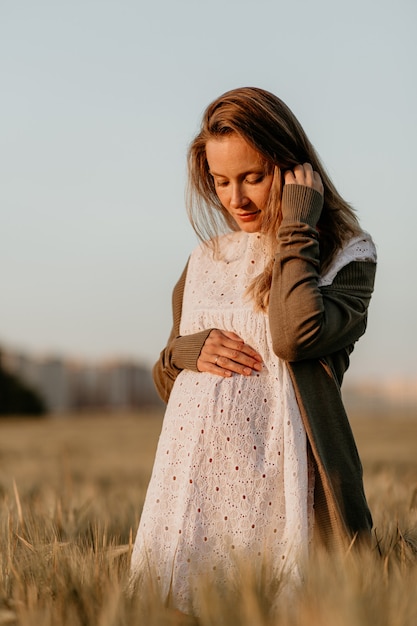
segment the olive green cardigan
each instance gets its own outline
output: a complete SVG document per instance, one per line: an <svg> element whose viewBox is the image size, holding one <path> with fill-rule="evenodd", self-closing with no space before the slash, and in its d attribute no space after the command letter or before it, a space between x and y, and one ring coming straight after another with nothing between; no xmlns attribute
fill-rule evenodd
<svg viewBox="0 0 417 626"><path fill-rule="evenodd" d="M362 468L353 436L343 404L340 389L354 344L366 329L367 311L373 289L376 265L373 261L354 261L342 268L329 286L319 286L319 244L316 226L322 207L322 196L312 189L297 185L286 185L283 194L283 218L278 235L278 251L275 257L268 314L274 350L277 356L286 361L307 435L308 449L315 468L315 496L314 500L316 533L326 545L344 547L356 537L363 538L369 537L372 521L363 489ZM183 296L187 266L173 291L173 327L167 344L153 370L154 381L162 400L167 401L178 373L183 369L198 371L196 364L203 345L212 328L185 337L179 334Z"/></svg>

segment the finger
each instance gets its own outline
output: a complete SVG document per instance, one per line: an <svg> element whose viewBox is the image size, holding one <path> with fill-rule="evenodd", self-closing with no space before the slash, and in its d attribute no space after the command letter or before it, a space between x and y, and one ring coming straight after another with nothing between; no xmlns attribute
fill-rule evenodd
<svg viewBox="0 0 417 626"><path fill-rule="evenodd" d="M224 357L224 363L228 363L228 367L222 366L220 362L221 357L218 355L213 358L213 356L204 355L203 350L197 362L197 367L198 371L212 373L224 377L231 377L233 372L242 373L246 375L251 375L252 370L248 368L246 372L244 366L239 366L228 361L226 357Z"/></svg>
<svg viewBox="0 0 417 626"><path fill-rule="evenodd" d="M206 341L218 342L223 342L226 338L241 344L244 345L244 340L240 336L235 333L231 331L225 331L217 329L213 329L209 334Z"/></svg>
<svg viewBox="0 0 417 626"><path fill-rule="evenodd" d="M284 174L284 183L288 185L291 184L296 184L297 181L296 180L294 174L291 170L287 170Z"/></svg>
<svg viewBox="0 0 417 626"><path fill-rule="evenodd" d="M226 356L219 356L218 360L214 367L215 367L222 376L225 372L234 373L246 376L250 376L255 371L260 371L262 368L261 364L257 361L251 360L246 363L241 360L237 360L231 359Z"/></svg>
<svg viewBox="0 0 417 626"><path fill-rule="evenodd" d="M224 356L226 356L234 360L237 360L250 358L250 360L254 360L260 362L263 360L260 354L250 346L248 344L242 343L231 342L225 341L222 345L220 349L220 353Z"/></svg>
<svg viewBox="0 0 417 626"><path fill-rule="evenodd" d="M254 371L258 372L262 371L262 363L241 353L237 357L231 358L225 355L220 355L216 362L216 366L222 369L228 370L237 373L247 375L251 375Z"/></svg>
<svg viewBox="0 0 417 626"><path fill-rule="evenodd" d="M324 191L324 188L323 183L321 177L319 173L315 171L314 174L314 183L313 188L317 190L319 193L323 195Z"/></svg>
<svg viewBox="0 0 417 626"><path fill-rule="evenodd" d="M244 344L243 340L237 335L233 333L224 333L216 329L210 333L205 342L202 349L202 354L208 361L212 356L214 358L224 351L224 349L241 350Z"/></svg>
<svg viewBox="0 0 417 626"><path fill-rule="evenodd" d="M305 170L303 165L299 164L293 168L293 170L296 183L301 185L305 185Z"/></svg>
<svg viewBox="0 0 417 626"><path fill-rule="evenodd" d="M289 170L285 173L284 178L286 184L295 184L304 185L306 184L305 179L305 174L304 165L298 164L292 169L294 170Z"/></svg>
<svg viewBox="0 0 417 626"><path fill-rule="evenodd" d="M244 367L248 367L257 371L262 371L262 361L259 361L258 358L254 358L240 351L233 351L223 350L214 361L214 364L224 368L228 368L235 371L234 367L237 366L240 368Z"/></svg>
<svg viewBox="0 0 417 626"><path fill-rule="evenodd" d="M203 348L200 355L203 360L213 365L224 369L228 369L235 372L242 373L244 368L250 368L250 370L262 371L262 356L249 346L240 344L236 348L233 342L230 347L224 344L214 346L210 346L206 349ZM249 374L251 371L244 373Z"/></svg>
<svg viewBox="0 0 417 626"><path fill-rule="evenodd" d="M225 336L233 340L244 343L244 340L238 335L232 331L229 331L216 329L217 334L219 334L219 336Z"/></svg>
<svg viewBox="0 0 417 626"><path fill-rule="evenodd" d="M239 358L239 353L243 353L248 356L257 361L262 362L262 356L250 346L243 341L238 335L230 331L217 331L209 335L210 341L206 340L209 345L210 350L214 353L224 355L222 356L227 356L232 359Z"/></svg>
<svg viewBox="0 0 417 626"><path fill-rule="evenodd" d="M324 188L323 190L323 185L322 180L320 175L317 171L313 170L312 166L309 162L304 164L305 182L306 186L310 187L316 190L323 195Z"/></svg>
<svg viewBox="0 0 417 626"><path fill-rule="evenodd" d="M232 360L221 356L215 358L214 362L205 360L201 355L197 361L197 367L198 371L212 373L224 377L230 377L234 373L240 374L246 376L250 376L255 371L262 371L262 365L258 362L252 361L253 367Z"/></svg>
<svg viewBox="0 0 417 626"><path fill-rule="evenodd" d="M309 187L313 187L314 179L314 174L313 169L310 163L304 163L302 167L303 169L304 184Z"/></svg>
<svg viewBox="0 0 417 626"><path fill-rule="evenodd" d="M209 361L204 360L201 355L197 361L197 368L199 372L206 372L218 375L224 377L228 377L232 376L232 372L230 370L222 368Z"/></svg>

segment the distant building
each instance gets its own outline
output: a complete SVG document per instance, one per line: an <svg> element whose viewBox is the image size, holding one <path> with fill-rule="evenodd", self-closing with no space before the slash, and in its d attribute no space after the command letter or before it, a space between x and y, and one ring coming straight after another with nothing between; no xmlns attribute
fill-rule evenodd
<svg viewBox="0 0 417 626"><path fill-rule="evenodd" d="M50 411L54 413L60 413L68 411L72 409L71 376L68 366L64 361L58 358L48 358L39 364L40 375L39 388L45 400L47 406Z"/></svg>
<svg viewBox="0 0 417 626"><path fill-rule="evenodd" d="M36 358L13 350L3 351L3 367L11 373L17 376L40 394L50 412L59 414L86 409L99 409L114 411L138 408L162 404L154 388L150 370L141 364L131 361L118 361L98 363L77 363L57 357Z"/></svg>

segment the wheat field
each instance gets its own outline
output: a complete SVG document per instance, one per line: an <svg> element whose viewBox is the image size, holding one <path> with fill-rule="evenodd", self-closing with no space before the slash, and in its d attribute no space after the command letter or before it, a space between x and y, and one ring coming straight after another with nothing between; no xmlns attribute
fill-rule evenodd
<svg viewBox="0 0 417 626"><path fill-rule="evenodd" d="M68 416L45 420L5 419L0 422L0 625L39 626L174 626L180 623L178 615L163 606L149 590L131 597L126 592L130 554L150 474L161 423L161 412L149 411L142 414ZM365 485L375 524L374 546L361 554L353 550L336 558L321 552L312 555L304 584L271 612L268 594L243 571L239 587L220 593L207 586L201 590L200 626L366 626L417 626L417 416L357 414L351 417L365 472Z"/></svg>

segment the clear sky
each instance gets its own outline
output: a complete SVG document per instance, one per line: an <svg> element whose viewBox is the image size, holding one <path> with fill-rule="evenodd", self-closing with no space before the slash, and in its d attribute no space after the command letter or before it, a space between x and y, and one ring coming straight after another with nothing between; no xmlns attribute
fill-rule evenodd
<svg viewBox="0 0 417 626"><path fill-rule="evenodd" d="M416 279L417 257L416 147L417 143L417 5L415 0L324 0L288 2L277 0L135 0L0 0L0 294L0 342L31 351L94 359L126 355L152 364L164 345L171 326L171 291L196 241L184 209L185 155L206 104L228 89L247 85L263 87L279 95L299 118L342 195L356 207L364 228L372 233L378 247L379 267L367 332L352 357L351 378L417 377L416 335L417 301Z"/></svg>

